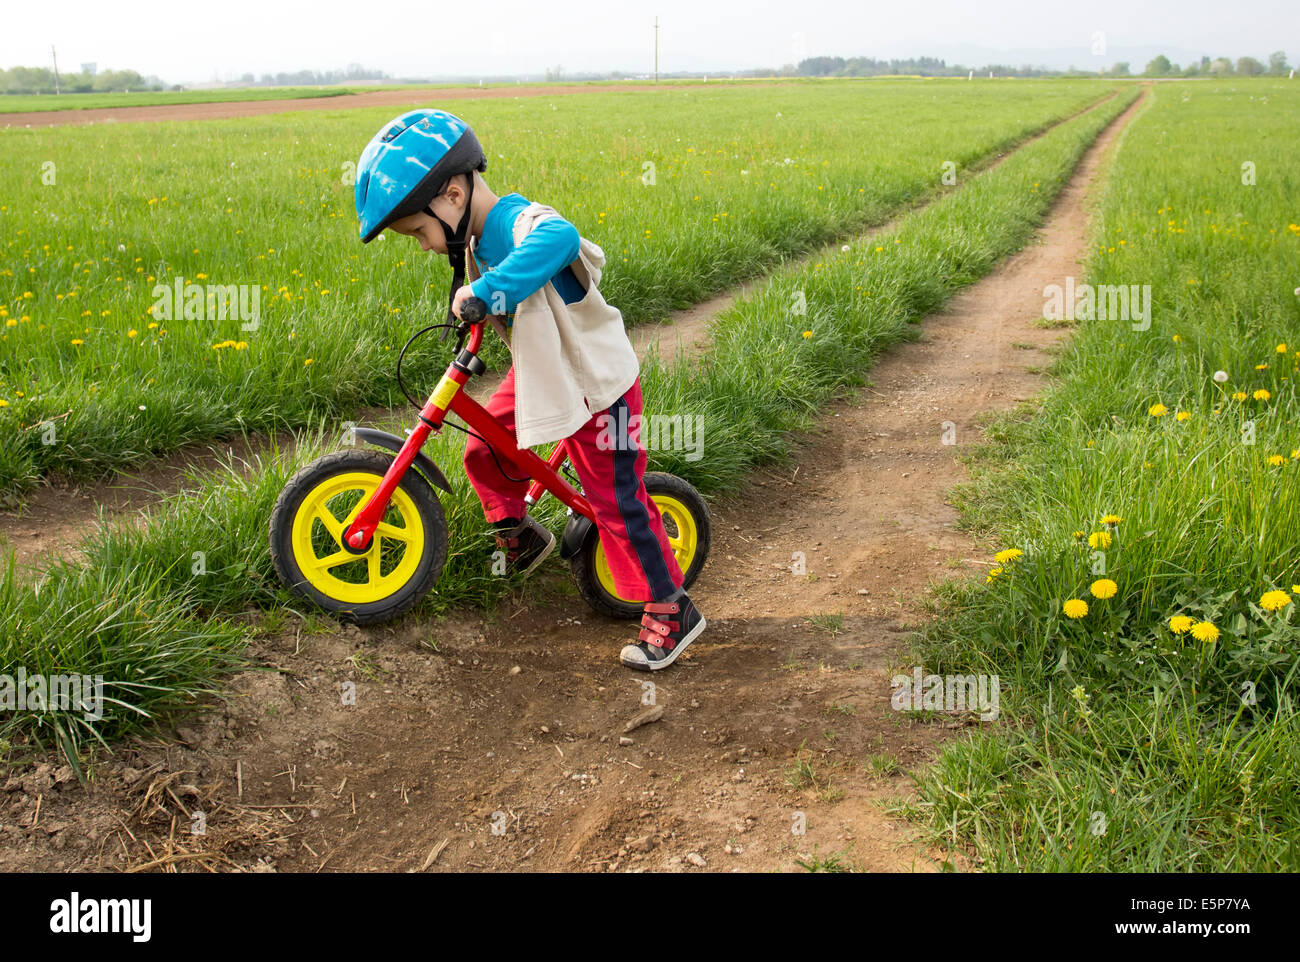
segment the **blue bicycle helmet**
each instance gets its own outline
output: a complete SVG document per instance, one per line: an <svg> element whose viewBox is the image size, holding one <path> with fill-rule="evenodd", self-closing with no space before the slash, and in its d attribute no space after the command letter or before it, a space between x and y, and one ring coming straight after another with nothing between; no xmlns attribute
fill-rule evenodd
<svg viewBox="0 0 1300 962"><path fill-rule="evenodd" d="M417 109L399 116L379 130L365 148L358 163L355 187L355 204L360 223L360 239L367 244L394 222L419 211L424 211L453 175L486 170L486 157L472 129L456 115L437 109ZM444 223L449 239L454 233Z"/></svg>
<svg viewBox="0 0 1300 962"><path fill-rule="evenodd" d="M449 304L464 280L466 237L470 216L469 202L455 231L435 214L430 204L454 175L486 170L486 157L471 127L455 115L436 109L417 109L400 115L378 131L365 148L358 163L354 197L362 243L368 243L396 221L423 210L442 224L454 277L449 295L448 321L455 320ZM468 198L472 203L474 176L469 177Z"/></svg>

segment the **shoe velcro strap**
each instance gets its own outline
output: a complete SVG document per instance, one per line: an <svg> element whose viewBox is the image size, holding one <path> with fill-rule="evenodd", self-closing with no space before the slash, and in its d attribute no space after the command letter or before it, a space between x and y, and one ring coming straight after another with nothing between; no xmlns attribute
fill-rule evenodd
<svg viewBox="0 0 1300 962"><path fill-rule="evenodd" d="M648 614L643 614L642 625L662 636L666 636L671 632L678 630L680 624L675 621L661 621L653 618Z"/></svg>
<svg viewBox="0 0 1300 962"><path fill-rule="evenodd" d="M672 651L675 646L675 641L667 637L661 637L653 631L644 628L639 633L638 640L654 647L662 649L666 651Z"/></svg>
<svg viewBox="0 0 1300 962"><path fill-rule="evenodd" d="M658 614L662 613L667 614L677 613L679 610L679 604L675 602L648 602L644 607L644 611Z"/></svg>

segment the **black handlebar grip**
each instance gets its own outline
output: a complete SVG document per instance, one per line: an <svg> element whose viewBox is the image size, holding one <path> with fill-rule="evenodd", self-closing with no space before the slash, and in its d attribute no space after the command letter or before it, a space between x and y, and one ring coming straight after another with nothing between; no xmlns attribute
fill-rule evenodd
<svg viewBox="0 0 1300 962"><path fill-rule="evenodd" d="M487 303L479 297L469 297L462 304L460 312L461 320L471 323L481 322L487 315Z"/></svg>

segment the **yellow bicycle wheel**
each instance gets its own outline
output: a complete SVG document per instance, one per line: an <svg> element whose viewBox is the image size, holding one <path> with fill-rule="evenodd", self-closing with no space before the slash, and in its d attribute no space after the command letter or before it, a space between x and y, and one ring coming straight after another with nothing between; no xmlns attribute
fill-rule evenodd
<svg viewBox="0 0 1300 962"><path fill-rule="evenodd" d="M699 543L699 531L695 519L686 505L679 498L666 494L650 496L659 509L673 554L682 571L686 572L690 567ZM595 570L602 588L614 598L623 601L644 603L647 599L635 599L625 598L619 594L614 582L603 547L598 544L595 554Z"/></svg>
<svg viewBox="0 0 1300 962"><path fill-rule="evenodd" d="M342 534L378 486L393 458L380 452L360 451L328 455L299 472L282 492L272 516L271 545L276 568L285 584L328 610L350 615L350 620L366 624L395 616L413 605L436 581L446 557L446 526L441 507L427 483L412 468L399 484L366 552L356 552L343 545Z"/></svg>
<svg viewBox="0 0 1300 962"><path fill-rule="evenodd" d="M295 561L313 587L336 600L353 604L373 603L387 598L408 581L418 565L424 538L423 524L410 496L398 487L367 551L361 555L342 547L342 534L370 495L380 486L381 475L350 471L327 479L306 494L299 506L293 521L293 548Z"/></svg>
<svg viewBox="0 0 1300 962"><path fill-rule="evenodd" d="M690 588L706 562L711 542L711 529L708 508L696 489L681 478L661 472L649 472L643 475L647 493L659 509L671 549L684 577L684 586ZM605 553L594 525L582 546L570 560L580 594L595 611L617 618L639 618L646 600L623 597L615 586Z"/></svg>

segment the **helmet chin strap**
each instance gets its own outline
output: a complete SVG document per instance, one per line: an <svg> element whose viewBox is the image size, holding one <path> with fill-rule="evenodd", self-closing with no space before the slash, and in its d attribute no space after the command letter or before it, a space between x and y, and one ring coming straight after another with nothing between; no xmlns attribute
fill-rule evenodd
<svg viewBox="0 0 1300 962"><path fill-rule="evenodd" d="M456 291L464 284L465 270L465 252L467 244L467 233L471 215L474 179L472 171L469 176L468 194L465 211L454 232L434 211L431 202L425 211L440 223L443 229L448 251L447 257L454 273L449 293L447 323L456 324L457 319L452 308Z"/></svg>

